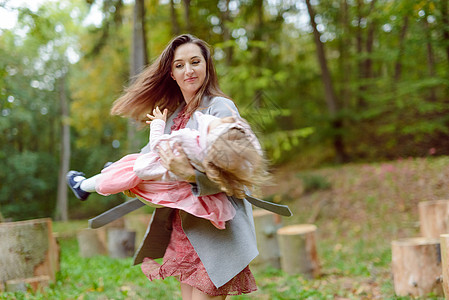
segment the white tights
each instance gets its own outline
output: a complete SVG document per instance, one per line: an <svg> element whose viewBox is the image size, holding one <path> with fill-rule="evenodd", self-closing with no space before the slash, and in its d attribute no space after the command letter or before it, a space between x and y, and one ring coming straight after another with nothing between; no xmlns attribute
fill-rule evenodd
<svg viewBox="0 0 449 300"><path fill-rule="evenodd" d="M95 175L82 181L80 187L83 191L90 192L88 193L96 192L96 180L102 175L101 173L96 175Z"/></svg>

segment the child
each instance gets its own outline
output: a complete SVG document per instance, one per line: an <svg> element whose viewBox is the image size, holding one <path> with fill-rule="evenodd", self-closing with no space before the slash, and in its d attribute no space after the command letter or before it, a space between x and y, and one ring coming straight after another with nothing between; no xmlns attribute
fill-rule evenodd
<svg viewBox="0 0 449 300"><path fill-rule="evenodd" d="M128 190L148 204L154 204L183 210L193 215L210 220L214 226L220 229L225 229L225 222L233 218L235 214L235 209L224 193L206 196L196 197L191 193L191 187L189 183L181 180L161 164L158 152L173 146L177 142L182 148L190 162L198 171L205 172L210 179L219 185L228 196L235 196L239 198L244 198L246 188L251 189L265 177L264 162L260 145L257 140L249 125L239 117L227 117L221 119L211 115L206 115L196 111L194 115L198 124L198 131L186 128L175 131L170 134L163 134L167 115L166 108L162 113L157 106L153 111L153 116L148 114L150 129L150 152L145 154L130 154L102 170L102 173L86 179L81 172L71 171L67 174L68 184L79 199L85 200L92 191L106 196Z"/></svg>

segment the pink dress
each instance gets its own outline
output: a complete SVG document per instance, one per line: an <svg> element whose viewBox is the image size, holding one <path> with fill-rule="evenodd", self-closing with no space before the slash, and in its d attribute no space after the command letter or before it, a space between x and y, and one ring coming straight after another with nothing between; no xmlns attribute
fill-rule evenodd
<svg viewBox="0 0 449 300"><path fill-rule="evenodd" d="M248 266L246 267L232 279L224 285L218 288L211 281L203 264L188 238L183 230L179 211L175 210L173 214L173 229L171 235L169 244L163 258L163 264L161 265L153 259L145 258L141 266L143 272L149 280L159 279L163 279L170 276L175 276L183 283L190 285L211 296L228 295L236 295L244 293L248 293L257 290L255 279ZM177 130L184 127L189 118L185 116L181 112L174 120L174 125L171 127L172 131Z"/></svg>
<svg viewBox="0 0 449 300"><path fill-rule="evenodd" d="M159 156L156 151L158 146L164 148L167 141L171 146L176 142L180 144L193 166L200 171L204 171L201 162L205 154L205 144L203 136L207 134L206 130L209 123L217 117L196 113L200 131L186 128L175 131L171 135L163 134L166 123L162 120L155 120L151 122L150 141L150 152L145 154L133 154L127 155L103 170L102 175L97 179L96 188L97 192L103 195L110 195L128 190L148 202L158 205L183 210L195 216L210 220L218 229L225 229L225 222L235 217L235 209L224 193L198 197L194 196L191 191L191 185L187 182L183 181L174 174L161 165Z"/></svg>

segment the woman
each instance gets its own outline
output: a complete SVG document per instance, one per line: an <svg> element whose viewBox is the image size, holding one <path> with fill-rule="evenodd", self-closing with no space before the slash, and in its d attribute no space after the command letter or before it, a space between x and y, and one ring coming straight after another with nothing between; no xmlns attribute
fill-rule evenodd
<svg viewBox="0 0 449 300"><path fill-rule="evenodd" d="M156 208L145 238L136 254L134 264L142 263L142 269L150 280L174 275L180 278L182 299L225 299L227 295L248 293L257 289L254 278L247 265L258 255L251 205L247 200L227 197L237 211L235 217L226 224L226 229L218 230L207 220L170 208ZM191 116L196 111L216 116L220 118L231 116L237 112L236 106L220 89L208 45L203 41L186 33L173 39L156 61L140 74L134 82L114 104L110 113L130 117L144 122L147 113L152 111L157 106L162 110L167 109L171 114L167 121L165 133L186 127L196 129L197 125ZM178 176L191 183L192 191L195 196L211 195L221 192L218 186L208 179L205 174L195 170L189 163L181 148L177 144L174 148L160 153L163 165ZM164 264L158 267L152 259L164 257ZM149 144L142 149L142 153L149 152Z"/></svg>

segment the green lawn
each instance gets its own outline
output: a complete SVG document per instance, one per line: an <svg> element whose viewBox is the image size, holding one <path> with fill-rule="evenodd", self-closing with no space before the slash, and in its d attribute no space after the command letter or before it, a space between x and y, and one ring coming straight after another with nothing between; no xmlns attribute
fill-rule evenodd
<svg viewBox="0 0 449 300"><path fill-rule="evenodd" d="M419 236L417 205L421 201L443 199L449 196L449 158L444 157L435 159L411 159L367 165L348 165L341 167L299 172L292 166L280 169L277 175L279 184L266 190L273 200L288 204L294 213L292 218L283 218L284 225L303 223L315 223L318 227L318 248L322 269L321 278L306 281L302 276L289 276L277 269L253 270L259 288L257 292L244 296L235 296L230 299L413 299L408 297L395 297L391 272L391 241L399 238ZM113 259L106 256L83 258L79 256L75 233L77 229L87 227L87 221L76 221L67 223L54 223L54 230L60 234L61 258L61 268L56 281L42 294L2 293L0 299L180 299L179 285L174 278L149 282L138 267L131 266L131 259ZM444 299L430 295L421 299ZM304 180L306 174L309 178Z"/></svg>

